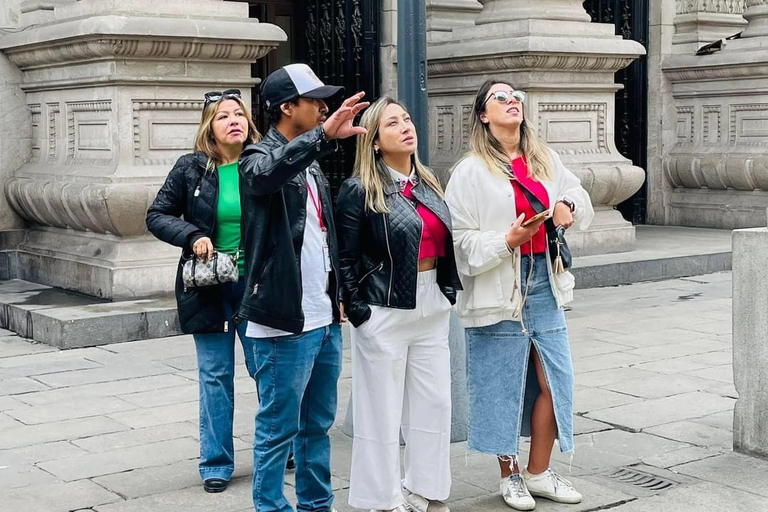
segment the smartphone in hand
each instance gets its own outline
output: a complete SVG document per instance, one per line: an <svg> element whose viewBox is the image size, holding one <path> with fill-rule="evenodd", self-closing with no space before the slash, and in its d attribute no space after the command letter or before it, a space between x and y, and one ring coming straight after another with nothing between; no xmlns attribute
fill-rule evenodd
<svg viewBox="0 0 768 512"><path fill-rule="evenodd" d="M527 219L522 223L522 227L526 227L531 224L543 219L550 215L550 210L545 210L535 215L529 219Z"/></svg>

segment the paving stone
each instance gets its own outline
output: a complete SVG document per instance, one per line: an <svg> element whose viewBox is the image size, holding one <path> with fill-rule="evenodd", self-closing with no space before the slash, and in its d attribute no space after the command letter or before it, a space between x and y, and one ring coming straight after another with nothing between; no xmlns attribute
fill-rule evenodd
<svg viewBox="0 0 768 512"><path fill-rule="evenodd" d="M615 382L619 382L627 380L644 379L650 378L659 375L657 373L632 367L633 368L618 368L581 373L577 373L575 379L576 385L584 387L601 387Z"/></svg>
<svg viewBox="0 0 768 512"><path fill-rule="evenodd" d="M616 425L621 425L638 430L649 427L686 419L699 417L726 410L733 410L734 400L702 392L694 392L641 402L597 411L587 414L590 418Z"/></svg>
<svg viewBox="0 0 768 512"><path fill-rule="evenodd" d="M195 402L185 402L185 403L142 409L120 413L110 414L109 417L132 428L136 429L165 424L189 421L197 421L199 414L199 405Z"/></svg>
<svg viewBox="0 0 768 512"><path fill-rule="evenodd" d="M611 353L598 355L586 358L576 359L573 361L575 373L582 373L600 370L628 367L646 361L643 357L622 352L615 352Z"/></svg>
<svg viewBox="0 0 768 512"><path fill-rule="evenodd" d="M0 411L4 411L9 410L23 406L22 402L11 396L0 396Z"/></svg>
<svg viewBox="0 0 768 512"><path fill-rule="evenodd" d="M730 363L725 365L717 366L699 370L686 372L687 376L688 375L715 380L728 384L733 383L733 369Z"/></svg>
<svg viewBox="0 0 768 512"><path fill-rule="evenodd" d="M723 411L721 412L701 417L696 419L697 422L707 425L731 431L733 430L734 422L734 416L733 411Z"/></svg>
<svg viewBox="0 0 768 512"><path fill-rule="evenodd" d="M107 434L94 436L72 441L72 443L92 453L96 453L150 444L174 439L185 438L197 439L199 431L198 425L190 422L181 422L161 425L139 429L134 429Z"/></svg>
<svg viewBox="0 0 768 512"><path fill-rule="evenodd" d="M698 362L711 365L712 366L720 366L724 364L732 364L733 357L731 349L716 351L691 355L689 359L694 362Z"/></svg>
<svg viewBox="0 0 768 512"><path fill-rule="evenodd" d="M603 341L595 340L574 341L574 339L571 339L571 347L572 357L575 359L592 357L593 356L616 352L631 350L631 347Z"/></svg>
<svg viewBox="0 0 768 512"><path fill-rule="evenodd" d="M209 512L213 510L217 512L231 512L253 509L253 504L251 494L251 481L245 478L233 480L226 492L218 494L205 493L200 485L180 490L94 507L94 512Z"/></svg>
<svg viewBox="0 0 768 512"><path fill-rule="evenodd" d="M49 389L46 385L32 379L25 377L3 380L0 389L0 396L16 395L19 394L42 390Z"/></svg>
<svg viewBox="0 0 768 512"><path fill-rule="evenodd" d="M79 400L105 396L119 396L186 385L197 387L197 383L170 373L153 376L84 385L70 388L47 389L43 391L18 395L16 399L30 405L39 405L75 399Z"/></svg>
<svg viewBox="0 0 768 512"><path fill-rule="evenodd" d="M697 446L690 446L677 450L664 452L642 458L642 463L662 469L667 469L678 465L709 458L720 454L722 452Z"/></svg>
<svg viewBox="0 0 768 512"><path fill-rule="evenodd" d="M680 357L712 353L716 353L720 361L716 363L705 363L708 364L723 364L722 358L724 357L723 348L723 344L716 341L700 340L674 344L670 344L642 347L630 350L625 353L638 356L645 362L677 358ZM725 362L728 362L732 358L729 354ZM699 360L703 361L701 357L693 361Z"/></svg>
<svg viewBox="0 0 768 512"><path fill-rule="evenodd" d="M0 482L2 482L2 488L7 489L12 489L36 485L52 484L59 482L54 476L30 464L31 465L19 465L0 467Z"/></svg>
<svg viewBox="0 0 768 512"><path fill-rule="evenodd" d="M709 368L707 364L691 361L685 358L677 358L673 359L663 360L637 364L633 368L664 374L681 374L687 372L694 371L702 369Z"/></svg>
<svg viewBox="0 0 768 512"><path fill-rule="evenodd" d="M680 421L643 430L645 432L660 436L668 439L672 439L702 447L719 450L729 450L733 445L733 435L731 431L711 426L694 421Z"/></svg>
<svg viewBox="0 0 768 512"><path fill-rule="evenodd" d="M640 330L627 334L603 331L591 329L592 339L600 340L638 348L642 347L664 345L697 340L701 338L702 334L697 332L695 333L677 326L673 326L665 329L661 329L648 332ZM624 320L629 325L634 323Z"/></svg>
<svg viewBox="0 0 768 512"><path fill-rule="evenodd" d="M115 432L128 429L125 425L105 417L94 417L82 419L67 420L51 424L43 424L19 427L3 431L0 437L0 450L65 440L75 440L89 436Z"/></svg>
<svg viewBox="0 0 768 512"><path fill-rule="evenodd" d="M199 453L199 446L196 440L186 438L173 440L97 453L88 453L83 450L81 455L40 463L38 466L65 481L71 481L126 471L139 468L164 465L182 460L196 458Z"/></svg>
<svg viewBox="0 0 768 512"><path fill-rule="evenodd" d="M603 389L595 388L583 388L574 392L574 413L584 413L631 403L640 402L639 398Z"/></svg>
<svg viewBox="0 0 768 512"><path fill-rule="evenodd" d="M196 383L188 382L183 386L149 391L138 393L121 395L121 399L138 407L147 408L193 401L198 401L199 397L199 389Z"/></svg>
<svg viewBox="0 0 768 512"><path fill-rule="evenodd" d="M0 369L0 381L22 377L32 377L41 376L63 372L96 368L102 368L101 364L78 358L73 359L66 359L57 361L17 366L8 367Z"/></svg>
<svg viewBox="0 0 768 512"><path fill-rule="evenodd" d="M26 406L7 411L7 414L28 425L55 422L72 419L104 415L115 412L126 411L137 408L136 406L116 397L98 397L83 401L67 401L37 406Z"/></svg>
<svg viewBox="0 0 768 512"><path fill-rule="evenodd" d="M714 458L690 463L672 468L677 472L694 477L719 483L726 486L763 496L763 510L768 510L768 486L766 485L768 472L768 461L736 453L729 453ZM744 508L732 507L731 510L751 510ZM710 511L716 508L709 508Z"/></svg>
<svg viewBox="0 0 768 512"><path fill-rule="evenodd" d="M98 353L97 349L60 350L52 347L43 353L20 354L9 357L2 357L2 346L0 346L0 369L5 370L20 367L48 367L57 368L57 365L68 364L73 361L83 361L88 360L95 363L93 356ZM67 370L65 366L57 371Z"/></svg>
<svg viewBox="0 0 768 512"><path fill-rule="evenodd" d="M22 512L67 512L73 510L86 509L108 503L121 501L120 497L89 481L77 481L79 482L61 483L42 485L33 485L26 487L8 490L4 489L0 490L0 501L3 505L3 510Z"/></svg>
<svg viewBox="0 0 768 512"><path fill-rule="evenodd" d="M128 499L154 495L195 487L201 488L201 480L198 470L198 459L189 459L165 465L139 469L93 478L93 481L105 488Z"/></svg>
<svg viewBox="0 0 768 512"><path fill-rule="evenodd" d="M197 371L198 368L197 363L197 359L195 355L186 355L170 358L160 359L162 363L172 367L177 370L184 371Z"/></svg>
<svg viewBox="0 0 768 512"><path fill-rule="evenodd" d="M51 374L38 377L40 381L52 387L63 387L136 378L169 373L173 373L174 369L160 363L149 361L141 365L131 366L114 366Z"/></svg>
<svg viewBox="0 0 768 512"><path fill-rule="evenodd" d="M573 431L574 435L577 435L602 431L613 429L613 426L587 418L578 415L574 415L573 420Z"/></svg>
<svg viewBox="0 0 768 512"><path fill-rule="evenodd" d="M718 387L722 384L716 381L683 375L672 375L666 374L645 379L633 380L613 383L602 387L603 388L633 396L650 399L659 398L696 391L710 391L714 388Z"/></svg>
<svg viewBox="0 0 768 512"><path fill-rule="evenodd" d="M22 427L24 424L11 417L4 413L0 413L0 431L1 431L13 428Z"/></svg>
<svg viewBox="0 0 768 512"><path fill-rule="evenodd" d="M573 464L584 469L599 470L638 463L644 458L660 453L684 448L691 445L643 433L632 433L614 429L609 431L574 436L575 452ZM552 457L568 463L567 455L558 455Z"/></svg>
<svg viewBox="0 0 768 512"><path fill-rule="evenodd" d="M41 344L37 344L15 335L10 335L7 333L14 334L9 331L3 329L0 333L0 359L15 357L19 355L34 354L38 354L57 351L55 347Z"/></svg>
<svg viewBox="0 0 768 512"><path fill-rule="evenodd" d="M195 350L194 340L192 335L181 335L170 337L142 340L123 343L111 344L105 349L116 354L136 354L154 358L152 359L171 357L185 353L194 354Z"/></svg>
<svg viewBox="0 0 768 512"><path fill-rule="evenodd" d="M78 456L87 452L66 441L58 441L56 442L47 443L8 449L0 450L0 467L7 466L18 466L34 464L57 459L64 459Z"/></svg>
<svg viewBox="0 0 768 512"><path fill-rule="evenodd" d="M755 494L731 488L711 482L703 482L695 485L678 487L653 497L638 500L613 508L611 512L647 512L652 511L675 512L730 511L768 512L768 503L765 498ZM705 459L704 463L710 461Z"/></svg>

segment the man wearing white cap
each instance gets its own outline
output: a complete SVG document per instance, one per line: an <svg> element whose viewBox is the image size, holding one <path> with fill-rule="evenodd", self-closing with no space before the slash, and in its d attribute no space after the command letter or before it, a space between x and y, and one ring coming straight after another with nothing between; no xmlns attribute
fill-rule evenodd
<svg viewBox="0 0 768 512"><path fill-rule="evenodd" d="M341 87L327 86L304 64L290 64L270 74L261 85L261 95L272 127L261 142L247 146L240 157L243 240L246 262L246 290L237 321L248 321L246 335L254 339L255 377L261 403L255 419L253 498L256 512L290 512L294 509L284 496L284 471L292 443L295 455L297 510L309 512L334 512L330 468L330 441L328 432L334 422L337 404L337 382L341 369L342 338L339 323L345 319L340 301L338 252L329 184L316 160L337 150L336 140L365 132L364 128L352 126L354 117L369 104L359 102L365 93L358 93L344 101L335 113L326 118L328 110L324 100L343 91Z"/></svg>

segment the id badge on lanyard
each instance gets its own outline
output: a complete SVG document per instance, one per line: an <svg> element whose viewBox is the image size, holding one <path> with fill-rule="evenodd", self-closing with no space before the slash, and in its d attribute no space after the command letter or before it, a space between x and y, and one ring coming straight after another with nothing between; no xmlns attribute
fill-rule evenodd
<svg viewBox="0 0 768 512"><path fill-rule="evenodd" d="M324 267L325 272L331 272L332 268L327 228L323 220L322 205L320 198L316 199L308 180L307 182L307 188L309 196L316 210L319 221L320 228L322 236L322 248Z"/></svg>

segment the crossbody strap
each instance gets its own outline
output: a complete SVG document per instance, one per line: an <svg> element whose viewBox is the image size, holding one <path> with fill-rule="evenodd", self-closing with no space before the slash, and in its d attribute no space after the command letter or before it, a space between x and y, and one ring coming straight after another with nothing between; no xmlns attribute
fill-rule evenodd
<svg viewBox="0 0 768 512"><path fill-rule="evenodd" d="M510 173L514 180L518 183L531 206L537 214L538 214L548 209L543 204L514 174L510 167ZM554 219L550 216L544 221L546 232L555 232L557 227L554 223Z"/></svg>

